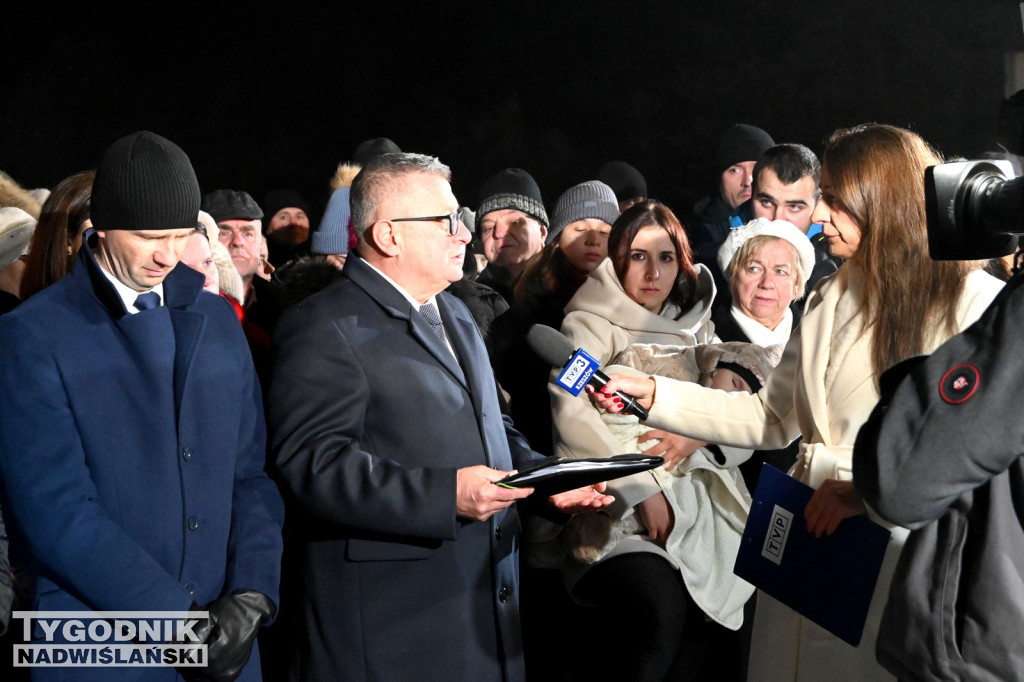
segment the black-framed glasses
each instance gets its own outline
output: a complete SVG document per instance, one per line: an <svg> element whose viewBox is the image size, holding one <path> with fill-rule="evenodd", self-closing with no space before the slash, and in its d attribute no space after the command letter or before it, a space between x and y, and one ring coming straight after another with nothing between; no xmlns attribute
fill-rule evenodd
<svg viewBox="0 0 1024 682"><path fill-rule="evenodd" d="M403 218L391 219L391 222L405 222L428 221L433 221L444 220L448 221L448 229L449 235L454 236L458 233L460 217L458 210L450 214L435 216Z"/></svg>

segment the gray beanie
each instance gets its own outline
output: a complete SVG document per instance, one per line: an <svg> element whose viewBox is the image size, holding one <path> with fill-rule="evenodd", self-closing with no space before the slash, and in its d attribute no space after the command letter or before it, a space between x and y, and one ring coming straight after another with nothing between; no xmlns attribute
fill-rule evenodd
<svg viewBox="0 0 1024 682"><path fill-rule="evenodd" d="M556 204L546 242L549 244L556 240L564 227L576 221L590 218L599 219L611 225L619 217L618 201L613 191L607 184L596 180L581 183L570 188L563 193Z"/></svg>
<svg viewBox="0 0 1024 682"><path fill-rule="evenodd" d="M459 214L460 218L470 233L475 235L476 229L476 213L468 207L464 206L459 208Z"/></svg>

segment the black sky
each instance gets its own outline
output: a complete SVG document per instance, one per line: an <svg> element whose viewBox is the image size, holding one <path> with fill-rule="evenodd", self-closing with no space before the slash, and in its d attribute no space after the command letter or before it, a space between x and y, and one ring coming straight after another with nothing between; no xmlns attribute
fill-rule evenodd
<svg viewBox="0 0 1024 682"><path fill-rule="evenodd" d="M732 121L759 124L780 141L802 142L817 151L835 128L872 120L912 127L948 155L974 156L994 146L998 109L1004 94L1004 53L1024 48L1018 2L1010 0L910 0L747 2L552 2L394 3L390 2L280 3L261 11L253 4L156 7L126 2L56 9L21 3L2 12L16 30L5 30L6 74L0 118L0 168L26 187L51 186L73 172L94 166L103 148L119 136L140 129L151 129L179 143L191 156L204 191L225 187L247 190L258 199L273 186L293 186L318 209L327 199L329 177L360 140L384 134L406 150L433 153L453 167L455 192L463 203L475 206L478 184L492 172L508 166L523 166L539 180L549 209L567 186L593 177L603 161L624 158L645 172L653 195L683 207L708 189L708 162L720 131Z"/></svg>

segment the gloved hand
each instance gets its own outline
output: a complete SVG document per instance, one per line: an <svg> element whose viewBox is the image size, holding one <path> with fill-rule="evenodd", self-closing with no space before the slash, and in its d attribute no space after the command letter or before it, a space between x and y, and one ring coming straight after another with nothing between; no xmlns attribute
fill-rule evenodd
<svg viewBox="0 0 1024 682"><path fill-rule="evenodd" d="M187 679L202 680L214 680L218 682L231 682L239 676L249 659L254 641L260 627L274 616L276 609L270 598L254 590L239 590L219 598L201 609L209 612L209 618L194 629L201 642L208 645L208 664L206 668L183 668L179 670Z"/></svg>

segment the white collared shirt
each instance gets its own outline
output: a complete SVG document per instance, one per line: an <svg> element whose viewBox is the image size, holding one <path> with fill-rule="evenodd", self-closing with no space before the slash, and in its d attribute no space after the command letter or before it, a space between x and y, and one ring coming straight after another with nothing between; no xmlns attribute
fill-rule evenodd
<svg viewBox="0 0 1024 682"><path fill-rule="evenodd" d="M115 290L122 300L126 309L129 314L135 314L140 312L135 306L135 302L139 295L146 292L137 291L129 287L104 268L101 264L97 263L100 270L104 275L113 285ZM162 282L148 291L156 292L160 297L160 306L165 305L163 286Z"/></svg>
<svg viewBox="0 0 1024 682"><path fill-rule="evenodd" d="M440 316L440 311L436 301L436 295L430 297L427 301L420 303L413 297L400 285L380 270L364 259L363 262L381 276L399 292L412 306L414 310L419 311L420 306L428 304L433 305ZM445 342L447 347L454 357L458 358L448 338L447 332L445 332Z"/></svg>

